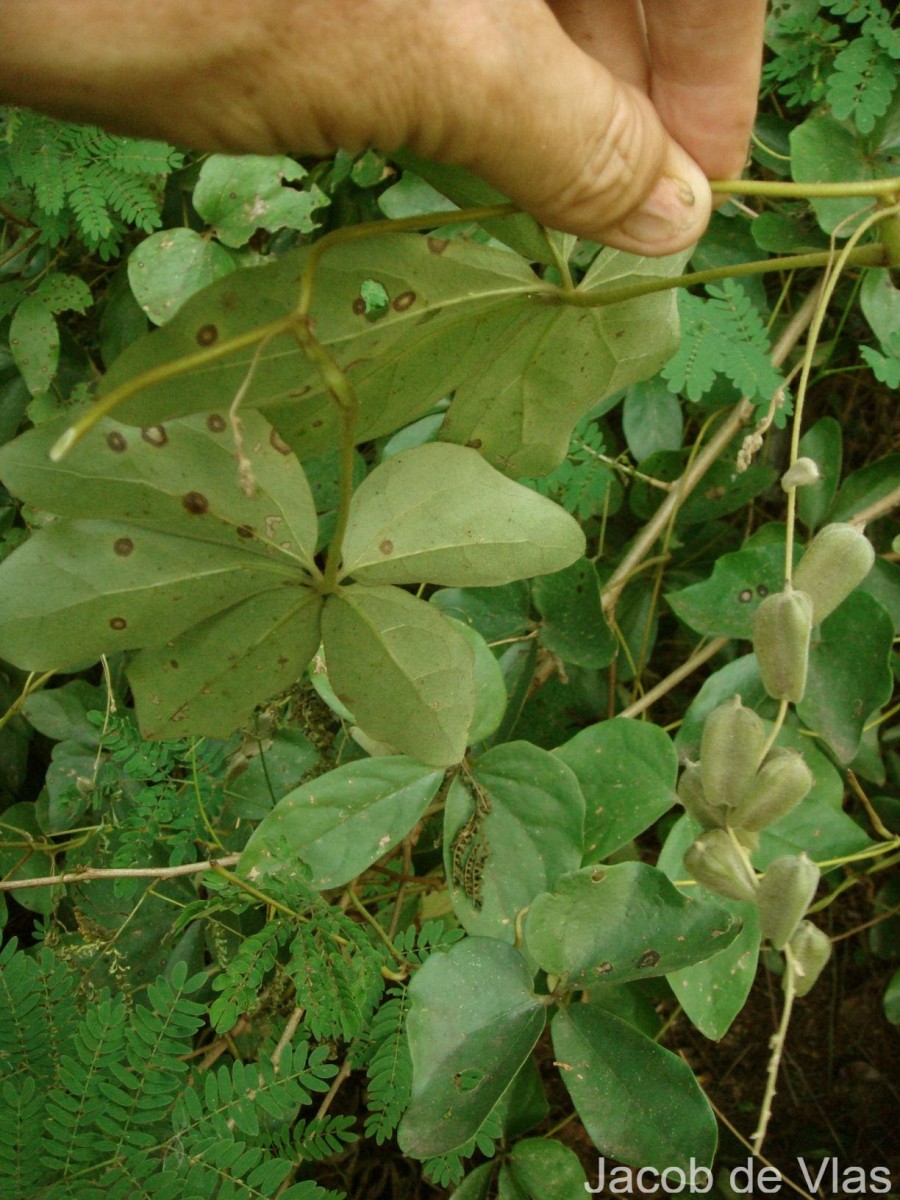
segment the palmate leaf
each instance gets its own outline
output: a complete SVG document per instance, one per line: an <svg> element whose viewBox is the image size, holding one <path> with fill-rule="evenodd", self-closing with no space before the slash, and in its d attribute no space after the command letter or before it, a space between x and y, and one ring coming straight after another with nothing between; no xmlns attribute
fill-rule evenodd
<svg viewBox="0 0 900 1200"><path fill-rule="evenodd" d="M445 440L471 444L508 474L540 474L550 469L565 456L571 428L603 395L653 373L675 348L678 323L673 293L588 310L566 303L566 293L538 279L522 259L495 248L397 233L389 237L336 245L325 254L317 270L312 311L316 338L346 371L362 406L356 436L360 442L393 431L423 414L435 401L455 390L443 433ZM142 425L219 407L247 383L243 406L261 408L302 458L328 450L339 441L340 416L321 378L288 332L259 347L251 346L140 392L119 410L122 418ZM114 364L101 389L105 392L147 370L285 316L296 305L300 275L308 250L300 250L267 267L233 273L192 298L164 328L132 345ZM607 250L594 264L580 287L588 292L677 272L683 258L646 260ZM390 304L378 321L370 319L362 289L372 281L383 287Z"/></svg>

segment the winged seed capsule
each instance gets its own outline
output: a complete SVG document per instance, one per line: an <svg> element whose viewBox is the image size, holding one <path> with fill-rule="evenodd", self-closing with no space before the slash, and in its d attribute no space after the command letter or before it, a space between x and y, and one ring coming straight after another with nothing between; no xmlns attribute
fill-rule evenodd
<svg viewBox="0 0 900 1200"><path fill-rule="evenodd" d="M706 719L701 737L700 764L703 788L707 801L712 805L732 807L738 803L754 778L759 767L766 738L763 723L756 713L742 705L740 696L736 695L712 711Z"/></svg>
<svg viewBox="0 0 900 1200"><path fill-rule="evenodd" d="M677 786L677 793L688 815L706 829L717 827L724 827L728 818L729 810L722 807L711 805L706 799L703 789L700 767L698 763L688 763L682 773Z"/></svg>
<svg viewBox="0 0 900 1200"><path fill-rule="evenodd" d="M813 606L813 623L818 624L833 611L868 574L874 562L875 555L874 548L859 528L848 523L834 523L821 528L807 548L793 574L794 588L809 593Z"/></svg>
<svg viewBox="0 0 900 1200"><path fill-rule="evenodd" d="M782 592L769 595L760 604L754 617L752 641L762 681L767 693L775 699L799 703L805 694L810 640L813 624L813 602L808 593L794 589L789 583Z"/></svg>

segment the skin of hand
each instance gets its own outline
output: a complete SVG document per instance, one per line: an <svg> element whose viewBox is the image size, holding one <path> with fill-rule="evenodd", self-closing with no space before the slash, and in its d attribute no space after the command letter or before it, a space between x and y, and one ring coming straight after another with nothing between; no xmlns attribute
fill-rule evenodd
<svg viewBox="0 0 900 1200"><path fill-rule="evenodd" d="M547 225L639 254L665 255L692 245L708 223L711 201L707 179L736 177L742 170L755 111L762 51L766 0L0 0L0 99L133 135L158 138L203 151L327 155L338 149L411 147L418 154L473 170Z"/></svg>

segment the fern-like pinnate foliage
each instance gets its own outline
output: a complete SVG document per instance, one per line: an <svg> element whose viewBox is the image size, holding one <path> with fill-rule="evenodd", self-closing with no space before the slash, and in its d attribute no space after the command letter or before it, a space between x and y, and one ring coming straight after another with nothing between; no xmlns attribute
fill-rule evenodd
<svg viewBox="0 0 900 1200"><path fill-rule="evenodd" d="M45 947L36 961L10 942L0 957L0 981L7 1017L0 1033L0 1195L21 1200L258 1200L278 1196L286 1200L340 1200L308 1180L293 1182L296 1156L279 1152L304 1106L327 1087L336 1070L324 1046L311 1050L305 1041L283 1048L277 1063L264 1055L252 1065L239 1062L193 1077L187 1063L196 1033L204 1023L206 1007L192 998L207 981L204 972L190 978L183 962L149 988L142 1000L130 1005L123 994L78 995L74 973Z"/></svg>
<svg viewBox="0 0 900 1200"><path fill-rule="evenodd" d="M761 316L740 284L729 280L707 286L708 299L683 292L679 297L679 311L682 323L682 340L678 351L661 371L671 389L697 402L710 391L719 375L725 375L750 401L767 404L784 382L781 374L773 367L769 355L769 339Z"/></svg>
<svg viewBox="0 0 900 1200"><path fill-rule="evenodd" d="M169 173L181 165L182 155L163 143L119 137L93 127L58 121L23 109L0 110L0 125L6 123L5 137L0 136L0 195L21 220L35 225L42 240L52 246L76 235L88 249L107 259L118 250L129 227L148 233L159 227L163 185Z"/></svg>
<svg viewBox="0 0 900 1200"><path fill-rule="evenodd" d="M897 62L900 57L900 32L893 27L890 10L877 0L776 0L770 22L769 44L774 53L764 68L764 77L789 106L804 107L826 101L837 119L852 121L859 133L867 136L889 108L898 81Z"/></svg>

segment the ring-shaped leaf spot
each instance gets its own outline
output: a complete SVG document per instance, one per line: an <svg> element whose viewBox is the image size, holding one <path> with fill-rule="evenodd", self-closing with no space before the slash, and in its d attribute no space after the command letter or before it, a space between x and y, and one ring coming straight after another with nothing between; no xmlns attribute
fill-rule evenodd
<svg viewBox="0 0 900 1200"><path fill-rule="evenodd" d="M412 1102L399 1128L398 1141L403 1152L417 1158L428 1158L454 1150L475 1134L527 1059L544 1028L546 1007L533 990L531 974L521 954L506 943L487 938L466 938L444 953L432 955L415 975L409 987L410 1009L407 1028L413 1068ZM459 1086L464 1077L470 1086Z"/></svg>
<svg viewBox="0 0 900 1200"><path fill-rule="evenodd" d="M292 567L216 543L172 536L151 529L108 521L59 521L40 529L0 565L0 657L27 670L57 669L95 660L103 653L161 645L203 620L249 597L299 582L296 564Z"/></svg>
<svg viewBox="0 0 900 1200"><path fill-rule="evenodd" d="M579 867L582 858L584 799L573 773L557 757L525 741L500 744L476 759L470 771L455 778L447 797L444 822L444 861L455 912L467 932L515 942L515 917L538 895L553 888L560 876Z"/></svg>
<svg viewBox="0 0 900 1200"><path fill-rule="evenodd" d="M70 518L105 519L110 517L194 539L215 542L312 570L317 537L316 508L303 470L278 433L257 412L241 412L243 447L252 494L245 494L239 477L234 434L222 409L190 418L137 428L104 420L57 465L49 460L50 448L70 418L44 423L0 449L0 477L14 495L41 509Z"/></svg>
<svg viewBox="0 0 900 1200"><path fill-rule="evenodd" d="M771 543L722 555L715 563L712 574L707 580L667 594L666 599L676 615L694 630L703 634L748 639L752 636L753 618L762 598L782 590L784 582L784 543Z"/></svg>
<svg viewBox="0 0 900 1200"><path fill-rule="evenodd" d="M574 771L586 801L584 862L600 862L649 827L672 806L676 799L675 788L678 765L677 755L671 739L661 728L650 723L615 717L584 729L552 752Z"/></svg>
<svg viewBox="0 0 900 1200"><path fill-rule="evenodd" d="M533 586L534 603L542 618L540 638L542 644L566 663L591 669L598 669L608 665L615 656L618 646L617 640L607 622L602 606L599 580L593 562L586 558L581 558L564 569L536 580Z"/></svg>
<svg viewBox="0 0 900 1200"><path fill-rule="evenodd" d="M463 759L475 706L473 653L464 637L433 607L396 587L350 586L326 598L322 622L324 650L331 682L338 699L348 707L366 733L431 766L449 766Z"/></svg>
<svg viewBox="0 0 900 1200"><path fill-rule="evenodd" d="M733 941L715 956L671 972L667 976L668 983L692 1023L709 1039L720 1040L743 1007L755 979L761 938L757 905L752 902L734 900L694 887L691 894L725 909L740 920L742 927ZM686 879L690 876L683 862L684 853L700 832L700 826L684 815L673 826L663 846L657 867L673 881Z"/></svg>
<svg viewBox="0 0 900 1200"><path fill-rule="evenodd" d="M321 595L301 586L270 591L243 601L228 610L211 616L163 645L142 650L129 664L128 673L142 735L149 738L172 738L190 735L225 738L247 720L257 704L295 684L320 644Z"/></svg>
<svg viewBox="0 0 900 1200"><path fill-rule="evenodd" d="M471 647L474 658L474 673L475 705L468 737L470 744L478 743L491 736L502 722L507 704L507 693L502 670L495 656L480 633L470 625L450 617L451 624L458 630Z"/></svg>
<svg viewBox="0 0 900 1200"><path fill-rule="evenodd" d="M457 587L498 585L560 570L577 559L584 551L584 534L572 516L544 496L510 480L488 464L476 450L447 443L428 443L393 456L375 469L354 493L343 548L343 572L363 582L400 584L424 581Z"/></svg>
<svg viewBox="0 0 900 1200"><path fill-rule="evenodd" d="M567 988L593 988L602 983L616 984L664 974L715 955L731 943L740 931L740 922L717 904L699 903L678 891L662 872L640 861L584 868L558 879L553 892L540 895L533 901L526 916L524 929L527 951L547 974L562 978Z"/></svg>
<svg viewBox="0 0 900 1200"><path fill-rule="evenodd" d="M298 859L311 867L311 886L321 890L343 886L396 846L417 823L441 786L443 771L428 768L403 757L381 757L345 764L302 785L281 799L257 827L243 851L238 870L250 880L295 871Z"/></svg>
<svg viewBox="0 0 900 1200"><path fill-rule="evenodd" d="M553 1048L562 1078L588 1134L600 1153L629 1165L652 1167L661 1172L668 1168L690 1169L691 1164L710 1166L717 1146L717 1124L709 1103L686 1062L601 1006L572 1005L556 1014L552 1023Z"/></svg>

